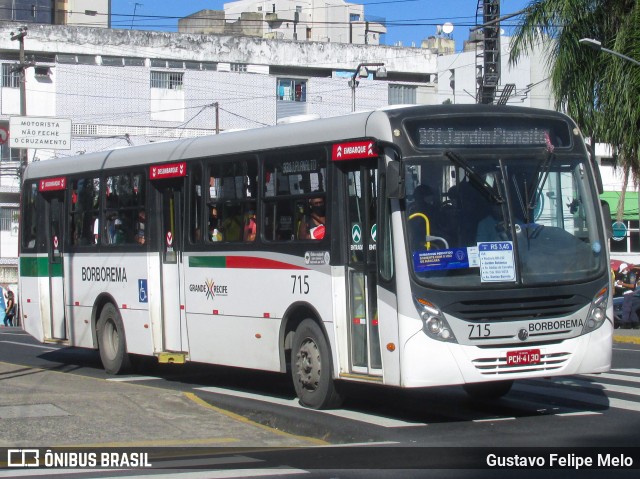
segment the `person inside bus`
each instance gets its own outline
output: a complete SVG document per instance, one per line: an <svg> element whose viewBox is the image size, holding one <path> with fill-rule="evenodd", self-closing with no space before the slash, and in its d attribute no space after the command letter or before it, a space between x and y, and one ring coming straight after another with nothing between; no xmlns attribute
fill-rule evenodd
<svg viewBox="0 0 640 479"><path fill-rule="evenodd" d="M256 220L256 215L254 210L249 210L249 211L245 218L244 227L243 240L251 242L255 241L257 229Z"/></svg>
<svg viewBox="0 0 640 479"><path fill-rule="evenodd" d="M231 205L227 208L225 208L225 217L222 219L221 228L224 241L242 241L243 228L242 219L240 214L239 205Z"/></svg>
<svg viewBox="0 0 640 479"><path fill-rule="evenodd" d="M113 244L124 244L125 242L125 233L123 229L123 226L122 221L119 217L114 220L114 225Z"/></svg>
<svg viewBox="0 0 640 479"><path fill-rule="evenodd" d="M211 207L211 214L209 218L209 237L211 241L217 242L222 240L222 235L220 231L220 224L218 215L218 211L217 207Z"/></svg>
<svg viewBox="0 0 640 479"><path fill-rule="evenodd" d="M326 210L324 198L320 197L309 198L309 214L305 215L299 225L298 238L301 239L307 239L320 240L324 238L326 229L325 225L326 221Z"/></svg>
<svg viewBox="0 0 640 479"><path fill-rule="evenodd" d="M135 239L136 243L141 244L145 244L145 234L146 212L143 210L139 210L136 225L136 234Z"/></svg>

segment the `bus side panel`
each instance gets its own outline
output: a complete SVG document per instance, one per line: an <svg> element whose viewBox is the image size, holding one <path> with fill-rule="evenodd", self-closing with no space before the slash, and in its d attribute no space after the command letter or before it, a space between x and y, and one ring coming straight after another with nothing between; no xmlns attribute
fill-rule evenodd
<svg viewBox="0 0 640 479"><path fill-rule="evenodd" d="M262 318L235 316L192 314L188 314L188 326L190 341L190 360L199 362L272 371L280 371L280 365L276 347L280 325L280 318Z"/></svg>
<svg viewBox="0 0 640 479"><path fill-rule="evenodd" d="M315 305L321 318L326 321L332 319L331 285L328 264L321 273L304 266L304 259L285 255L265 255L261 257L219 256L192 256L185 262L187 319L191 360L274 371L280 371L280 354L278 342L281 320L292 303L305 302Z"/></svg>
<svg viewBox="0 0 640 479"><path fill-rule="evenodd" d="M37 267L35 266L39 260L34 256L22 256L20 260L19 283L19 292L18 299L20 303L20 310L22 325L25 331L36 339L42 342L45 338L45 333L44 328L45 320L41 306L41 285L46 286L47 300L46 304L48 304L48 281L44 281L48 278L41 278L37 273ZM48 314L48 308L44 311ZM46 256L42 261L46 261Z"/></svg>
<svg viewBox="0 0 640 479"><path fill-rule="evenodd" d="M142 294L140 290L141 280L148 285L148 276L147 257L145 253L119 254L114 252L109 254L76 255L73 260L73 265L68 269L70 287L69 292L69 302L73 310L72 318L74 330L73 341L75 346L94 347L91 331L91 314L97 300L102 294L106 294L112 298L121 315L125 330L128 352L139 354L152 354L153 350L150 325L148 295Z"/></svg>
<svg viewBox="0 0 640 479"><path fill-rule="evenodd" d="M382 358L384 384L397 386L401 384L400 367L400 358L398 329L397 299L395 294L378 287L378 307L380 343ZM395 349L391 351L387 349L386 344L391 344L395 345Z"/></svg>

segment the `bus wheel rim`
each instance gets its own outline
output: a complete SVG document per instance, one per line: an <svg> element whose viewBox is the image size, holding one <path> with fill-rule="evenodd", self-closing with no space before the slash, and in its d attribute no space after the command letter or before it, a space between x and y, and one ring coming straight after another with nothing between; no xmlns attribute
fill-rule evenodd
<svg viewBox="0 0 640 479"><path fill-rule="evenodd" d="M306 390L313 391L317 390L320 379L321 371L321 361L319 348L313 340L307 338L301 345L297 355L297 367L298 377L301 384Z"/></svg>

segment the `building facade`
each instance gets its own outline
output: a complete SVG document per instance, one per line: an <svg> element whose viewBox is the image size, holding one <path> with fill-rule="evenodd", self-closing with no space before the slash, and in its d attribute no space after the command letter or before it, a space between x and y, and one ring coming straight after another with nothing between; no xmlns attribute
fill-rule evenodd
<svg viewBox="0 0 640 479"><path fill-rule="evenodd" d="M207 33L255 36L268 39L377 45L382 44L386 30L383 19L365 17L364 5L349 3L339 0L241 0L224 4L224 11L203 10L180 20L178 24L178 31L184 33Z"/></svg>

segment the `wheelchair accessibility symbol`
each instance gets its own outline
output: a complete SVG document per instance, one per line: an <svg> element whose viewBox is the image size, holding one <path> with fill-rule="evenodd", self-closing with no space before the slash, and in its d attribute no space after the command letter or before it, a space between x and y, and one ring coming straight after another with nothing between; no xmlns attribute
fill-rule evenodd
<svg viewBox="0 0 640 479"><path fill-rule="evenodd" d="M140 279L138 280L139 302L143 303L147 303L148 301L147 286L147 279Z"/></svg>

